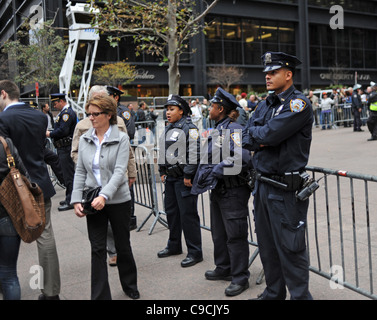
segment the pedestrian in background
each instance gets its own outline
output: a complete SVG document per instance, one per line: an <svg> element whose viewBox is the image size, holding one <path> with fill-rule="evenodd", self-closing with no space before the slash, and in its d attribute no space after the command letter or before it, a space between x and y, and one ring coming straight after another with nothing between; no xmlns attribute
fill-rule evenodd
<svg viewBox="0 0 377 320"><path fill-rule="evenodd" d="M129 138L127 134L119 131L117 124L117 113L115 100L107 96L101 96L90 99L85 108L93 126L80 139L77 165L74 180L74 186L71 203L74 205L75 213L78 217L86 216L89 240L91 245L91 300L110 300L111 298L106 261L106 242L109 221L113 232L117 256L117 264L121 286L126 295L133 299L138 299L140 295L137 288L137 270L131 247L129 226L130 222L130 203L131 198L126 176L126 171L129 158ZM91 204L93 208L101 212L89 215L84 214L81 202L84 188L101 186L101 191Z"/></svg>
<svg viewBox="0 0 377 320"><path fill-rule="evenodd" d="M332 123L332 104L334 104L334 100L328 97L327 93L325 91L322 96L322 99L320 104L321 112L321 120L322 130L325 130L327 125L327 129L331 129Z"/></svg>
<svg viewBox="0 0 377 320"><path fill-rule="evenodd" d="M319 116L318 115L320 111L319 106L319 98L315 95L314 95L313 91L310 91L309 94L308 98L310 101L312 105L314 117L314 124L317 128L319 126L319 122L318 120Z"/></svg>

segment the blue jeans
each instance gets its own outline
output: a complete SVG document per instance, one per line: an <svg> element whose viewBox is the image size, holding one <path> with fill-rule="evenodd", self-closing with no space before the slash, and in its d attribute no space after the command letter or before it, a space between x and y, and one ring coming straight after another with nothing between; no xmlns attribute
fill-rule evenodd
<svg viewBox="0 0 377 320"><path fill-rule="evenodd" d="M11 219L9 217L5 217L0 219L0 280L2 288L4 300L20 300L21 294L20 286L17 274L17 262L19 253L20 243L20 238L17 233L13 226Z"/></svg>

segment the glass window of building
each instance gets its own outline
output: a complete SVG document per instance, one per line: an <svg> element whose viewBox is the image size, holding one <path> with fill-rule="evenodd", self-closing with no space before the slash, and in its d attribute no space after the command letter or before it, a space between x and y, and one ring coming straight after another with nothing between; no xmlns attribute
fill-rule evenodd
<svg viewBox="0 0 377 320"><path fill-rule="evenodd" d="M309 25L310 47L310 59L312 67L318 67L327 68L337 66L347 68L376 68L377 66L375 53L377 42L377 36L375 32L376 31L358 28L351 28L340 30L333 30L326 25Z"/></svg>
<svg viewBox="0 0 377 320"><path fill-rule="evenodd" d="M291 54L296 54L295 40L296 36L295 34L294 23L252 19L247 19L232 17L208 17L207 21L209 25L206 31L207 62L209 64L223 64L250 65L261 65L261 55L267 51L284 51Z"/></svg>
<svg viewBox="0 0 377 320"><path fill-rule="evenodd" d="M308 0L308 5L311 6L320 7L324 8L328 10L331 6L335 5L339 5L343 7L343 9L347 11L360 12L364 12L369 14L372 13L377 13L377 4L375 1L367 0L358 0L354 1L344 0L340 0L336 1L332 0Z"/></svg>

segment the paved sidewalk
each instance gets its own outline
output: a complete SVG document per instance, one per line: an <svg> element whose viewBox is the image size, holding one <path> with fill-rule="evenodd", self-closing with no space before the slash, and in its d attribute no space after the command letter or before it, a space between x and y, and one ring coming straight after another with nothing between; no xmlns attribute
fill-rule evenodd
<svg viewBox="0 0 377 320"><path fill-rule="evenodd" d="M213 249L210 231L202 230L204 261L192 267L182 268L179 263L185 256L185 249L182 255L161 259L157 258L157 252L165 247L168 235L168 230L158 222L152 234L147 234L154 218L150 218L140 232L132 231L131 236L132 247L138 269L138 285L142 300L221 300L225 302L235 300L245 300L255 297L264 290L265 283L256 286L256 281L262 269L258 256L250 268L250 288L239 296L231 298L224 295L224 291L229 283L224 281L209 281L204 279L204 271L214 268L212 255ZM64 212L57 212L58 203L64 198L64 190L57 186L57 195L53 198L52 209L52 221L56 239L60 262L61 280L62 285L60 298L64 300L90 300L90 248L87 234L85 218L81 219L74 215L73 210ZM313 129L313 140L309 165L334 169L339 169L368 174L377 175L377 169L374 164L377 154L377 142L366 142L370 135L364 125L365 132L354 132L348 128L340 128L336 130L327 130ZM20 280L23 300L36 300L40 292L31 288L29 283L33 275L30 271L31 266L38 264L36 244L28 244L22 243L18 263L18 274ZM370 300L347 289L339 290L332 290L327 280L311 272L310 277L310 290L314 298L320 300ZM121 290L116 267L109 267L109 276L112 293L114 300L130 300ZM150 211L140 206L136 206L136 214L139 224L143 221Z"/></svg>

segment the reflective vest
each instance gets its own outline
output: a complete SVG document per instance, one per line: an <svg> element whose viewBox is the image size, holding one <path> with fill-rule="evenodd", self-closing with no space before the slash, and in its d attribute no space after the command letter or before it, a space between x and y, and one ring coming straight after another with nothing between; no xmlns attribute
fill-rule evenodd
<svg viewBox="0 0 377 320"><path fill-rule="evenodd" d="M370 105L370 110L372 111L376 111L377 113L377 102L375 102Z"/></svg>

